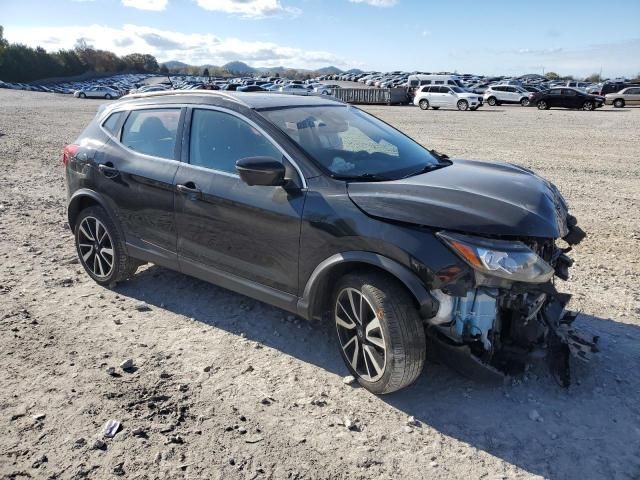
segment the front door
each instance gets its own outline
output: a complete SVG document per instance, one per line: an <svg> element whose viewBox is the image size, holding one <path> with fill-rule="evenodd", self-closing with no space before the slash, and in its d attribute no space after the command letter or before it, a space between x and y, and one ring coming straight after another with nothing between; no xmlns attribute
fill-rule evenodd
<svg viewBox="0 0 640 480"><path fill-rule="evenodd" d="M235 168L236 160L248 157L268 157L283 161L287 169L287 177L301 184L302 180L283 156L283 152L252 122L236 113L221 109L192 109L187 129L188 144L187 162L182 163L175 178L175 209L178 234L178 252L181 271L185 273L224 284L219 280L221 273L236 283L246 280L292 295L298 294L298 263L300 228L305 195L304 190L267 186L248 186L238 176Z"/></svg>

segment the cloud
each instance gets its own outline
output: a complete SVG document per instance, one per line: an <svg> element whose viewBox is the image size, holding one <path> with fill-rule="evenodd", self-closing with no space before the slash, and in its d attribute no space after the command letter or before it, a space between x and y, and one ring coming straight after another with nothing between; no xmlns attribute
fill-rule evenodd
<svg viewBox="0 0 640 480"><path fill-rule="evenodd" d="M518 54L537 55L549 55L559 53L563 51L563 48L556 48L534 49L530 49L527 48L523 49L518 49L514 52Z"/></svg>
<svg viewBox="0 0 640 480"><path fill-rule="evenodd" d="M363 3L376 7L390 7L395 6L398 2L400 0L348 0L352 3Z"/></svg>
<svg viewBox="0 0 640 480"><path fill-rule="evenodd" d="M166 9L169 0L122 0L122 4L127 7L135 8L141 10L158 11L162 11Z"/></svg>
<svg viewBox="0 0 640 480"><path fill-rule="evenodd" d="M280 0L196 0L196 3L202 8L209 11L214 11L227 13L241 16L247 18L260 18L287 15L288 16L296 16L301 14L301 10L295 7L283 6Z"/></svg>
<svg viewBox="0 0 640 480"><path fill-rule="evenodd" d="M79 37L86 38L92 46L98 49L110 50L119 55L124 55L136 52L153 54L160 61L176 60L195 65L210 64L222 65L230 61L245 61L256 67L269 67L282 66L313 69L330 65L341 67L355 67L362 66L360 62L351 61L328 52L320 50L308 50L278 44L271 42L245 40L236 38L221 38L209 33L184 33L128 24L118 28L95 24L84 26L41 27L6 27L5 36L13 42L22 43L35 47L41 45L51 52L62 48L72 48Z"/></svg>

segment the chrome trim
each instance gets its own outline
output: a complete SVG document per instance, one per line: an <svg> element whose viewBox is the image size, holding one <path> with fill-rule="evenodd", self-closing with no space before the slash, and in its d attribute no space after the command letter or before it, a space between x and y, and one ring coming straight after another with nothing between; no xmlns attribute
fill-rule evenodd
<svg viewBox="0 0 640 480"><path fill-rule="evenodd" d="M164 90L166 91L150 92L146 92L129 94L123 97L119 97L122 99L131 99L148 98L175 95L216 95L223 98L251 109L250 105L230 93L218 90Z"/></svg>
<svg viewBox="0 0 640 480"><path fill-rule="evenodd" d="M109 115L119 112L129 112L134 110L153 109L180 109L185 108L198 109L215 110L230 114L246 122L267 138L283 155L290 163L299 175L303 189L308 188L305 176L299 166L277 141L261 127L253 121L240 113L230 109L223 107L211 105L195 104L182 104L179 103L168 106L162 106L162 104L148 105L124 105L120 108L116 107L103 115L99 122L99 126L109 137L117 142L121 146L130 152L150 158L174 162L185 165L198 166L178 160L152 156L131 149L126 146L117 138L112 135L101 126ZM199 167L203 170L222 173L230 176L239 178L239 176L228 172L204 167Z"/></svg>

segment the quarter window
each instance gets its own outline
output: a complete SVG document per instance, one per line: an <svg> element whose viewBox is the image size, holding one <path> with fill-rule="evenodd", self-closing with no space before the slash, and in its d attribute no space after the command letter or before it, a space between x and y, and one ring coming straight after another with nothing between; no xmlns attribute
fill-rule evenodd
<svg viewBox="0 0 640 480"><path fill-rule="evenodd" d="M122 133L122 143L129 148L139 153L169 159L175 159L176 139L180 116L180 109L149 109L145 110L133 110L125 122Z"/></svg>
<svg viewBox="0 0 640 480"><path fill-rule="evenodd" d="M233 115L215 110L203 110L195 109L192 117L189 160L191 164L230 173L236 173L236 162L243 158L260 156L273 158L278 161L282 160L282 152L262 134L248 123Z"/></svg>
<svg viewBox="0 0 640 480"><path fill-rule="evenodd" d="M108 117L102 124L103 128L113 135L117 137L117 133L116 129L119 124L121 118L124 112L115 112Z"/></svg>

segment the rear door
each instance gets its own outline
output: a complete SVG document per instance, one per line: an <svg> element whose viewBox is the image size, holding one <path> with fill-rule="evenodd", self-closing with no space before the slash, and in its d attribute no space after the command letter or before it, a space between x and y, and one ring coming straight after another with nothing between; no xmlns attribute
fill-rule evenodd
<svg viewBox="0 0 640 480"><path fill-rule="evenodd" d="M175 222L173 208L173 181L179 165L179 139L185 109L179 107L163 108L147 108L122 112L120 123L110 128L111 116L102 126L109 132L111 139L96 157L98 188L108 200L124 231L125 238L130 247L140 249L146 256L138 252L142 256L163 265L177 267Z"/></svg>
<svg viewBox="0 0 640 480"><path fill-rule="evenodd" d="M298 294L298 264L299 240L305 190L286 190L282 187L260 186L248 186L238 176L235 167L236 161L246 157L267 156L283 162L287 169L287 176L302 187L304 181L292 165L284 157L284 152L253 122L235 112L220 108L195 108L190 112L185 135L183 159L175 179L175 204L180 268L185 273L216 282L223 275L250 281L293 295Z"/></svg>
<svg viewBox="0 0 640 480"><path fill-rule="evenodd" d="M562 92L562 88L553 88L547 93L546 97L547 105L551 107L559 107L563 106Z"/></svg>

